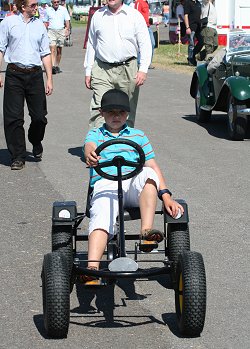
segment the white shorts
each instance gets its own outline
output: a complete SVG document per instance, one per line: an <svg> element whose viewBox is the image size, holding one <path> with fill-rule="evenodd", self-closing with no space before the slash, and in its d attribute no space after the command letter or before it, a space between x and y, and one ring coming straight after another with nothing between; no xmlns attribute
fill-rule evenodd
<svg viewBox="0 0 250 349"><path fill-rule="evenodd" d="M98 229L102 229L108 232L110 236L114 236L114 229L119 210L118 203L118 194L117 192L118 182L105 179L101 179L95 183L91 203L90 215L89 234L94 230ZM142 171L139 174L132 178L122 182L123 192L123 199L124 207L139 207L139 196L145 185L147 179L152 179L155 183L158 191L159 189L159 180L155 171L149 167L144 167Z"/></svg>
<svg viewBox="0 0 250 349"><path fill-rule="evenodd" d="M61 29L57 30L53 29L48 29L48 35L50 42L50 46L64 47L65 33L65 29Z"/></svg>

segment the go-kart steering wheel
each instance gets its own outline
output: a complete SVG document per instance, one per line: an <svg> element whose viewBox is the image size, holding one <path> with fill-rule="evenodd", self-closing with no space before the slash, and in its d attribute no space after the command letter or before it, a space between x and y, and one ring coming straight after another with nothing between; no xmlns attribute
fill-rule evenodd
<svg viewBox="0 0 250 349"><path fill-rule="evenodd" d="M111 161L105 161L100 163L94 168L97 173L104 178L115 181L118 181L118 175L111 175L104 172L102 168L113 166L117 167L126 166L134 167L136 169L127 174L121 175L121 180L125 180L133 177L140 172L144 165L145 161L145 155L143 150L138 144L133 141L120 138L122 139L116 139L107 141L102 144L96 148L95 152L98 156L101 151L111 145L118 144L125 144L130 146L136 150L139 156L138 162L131 161L124 159L124 157L119 155L114 157Z"/></svg>

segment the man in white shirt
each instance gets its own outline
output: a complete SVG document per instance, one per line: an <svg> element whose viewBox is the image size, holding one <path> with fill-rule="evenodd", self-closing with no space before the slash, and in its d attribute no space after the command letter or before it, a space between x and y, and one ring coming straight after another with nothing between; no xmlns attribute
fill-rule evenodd
<svg viewBox="0 0 250 349"><path fill-rule="evenodd" d="M52 74L60 73L59 65L61 60L62 54L62 48L64 45L65 37L69 36L70 30L70 18L69 14L67 10L64 6L59 5L59 0L52 0L52 6L47 9L47 15L49 24L48 27L48 34L50 41L50 47L52 58Z"/></svg>
<svg viewBox="0 0 250 349"><path fill-rule="evenodd" d="M212 53L217 49L218 45L218 36L216 28L217 24L217 16L215 7L212 2L212 0L203 0L202 4L201 13L201 18L209 17L208 18L208 23L206 27L202 29L201 34L203 38L205 48L200 52L200 60L204 60L207 59L207 55Z"/></svg>
<svg viewBox="0 0 250 349"><path fill-rule="evenodd" d="M91 115L89 123L90 128L100 127L103 123L103 119L99 111L101 99L104 93L109 90L114 88L119 89L128 94L130 101L130 111L127 123L130 127L134 127L136 110L139 93L139 88L146 80L148 68L151 62L152 49L147 27L144 19L140 12L130 7L123 4L122 0L108 0L107 5L96 11L92 18L90 27L84 66L86 71L85 82L86 87L93 90L93 95L90 106L90 111ZM138 69L137 60L137 55L140 50L140 64Z"/></svg>

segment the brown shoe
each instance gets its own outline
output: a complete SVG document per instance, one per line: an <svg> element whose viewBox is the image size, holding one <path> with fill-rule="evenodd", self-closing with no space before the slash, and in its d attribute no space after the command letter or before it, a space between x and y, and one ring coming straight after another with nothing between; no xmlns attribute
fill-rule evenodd
<svg viewBox="0 0 250 349"><path fill-rule="evenodd" d="M97 280L99 279L95 276L87 275L79 275L78 279L80 283L85 283L83 284L96 280ZM93 267L89 266L91 267L87 267L87 269L92 270L97 270L97 267L91 266Z"/></svg>
<svg viewBox="0 0 250 349"><path fill-rule="evenodd" d="M163 239L163 234L159 230L153 229L148 229L141 232L141 240L139 246L140 251L145 252L150 252L154 249L158 247L158 243L162 241Z"/></svg>
<svg viewBox="0 0 250 349"><path fill-rule="evenodd" d="M22 170L25 166L25 162L21 160L15 160L11 165L11 170Z"/></svg>

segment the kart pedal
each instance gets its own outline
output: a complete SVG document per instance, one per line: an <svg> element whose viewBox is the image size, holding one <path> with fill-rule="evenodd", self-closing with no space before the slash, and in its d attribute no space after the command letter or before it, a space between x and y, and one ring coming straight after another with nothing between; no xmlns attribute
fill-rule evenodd
<svg viewBox="0 0 250 349"><path fill-rule="evenodd" d="M139 244L139 250L142 252L151 252L152 250L157 248L158 247L158 243L155 241L142 240Z"/></svg>
<svg viewBox="0 0 250 349"><path fill-rule="evenodd" d="M106 282L102 279L94 279L96 280L86 281L84 284L85 287L98 287L107 286L107 282Z"/></svg>

